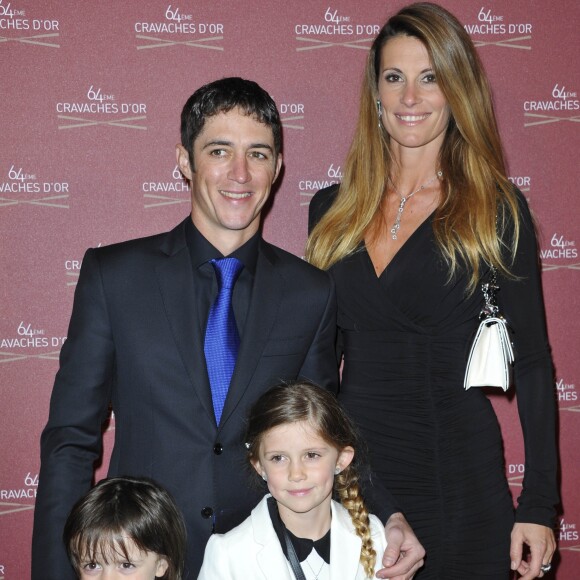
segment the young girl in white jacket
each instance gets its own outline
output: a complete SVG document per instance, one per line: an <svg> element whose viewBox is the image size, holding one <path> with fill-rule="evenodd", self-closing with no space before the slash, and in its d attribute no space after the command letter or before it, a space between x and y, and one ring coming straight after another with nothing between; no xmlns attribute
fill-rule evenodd
<svg viewBox="0 0 580 580"><path fill-rule="evenodd" d="M381 568L380 558L386 547L384 528L377 517L369 514L360 495L359 476L353 462L359 444L355 429L332 393L306 382L276 385L255 403L250 412L246 440L249 461L259 475L266 481L270 494L263 499L242 524L224 535L213 535L207 545L199 580L246 580L250 579L303 580L360 580L374 577L375 572ZM332 499L334 493L341 503Z"/></svg>

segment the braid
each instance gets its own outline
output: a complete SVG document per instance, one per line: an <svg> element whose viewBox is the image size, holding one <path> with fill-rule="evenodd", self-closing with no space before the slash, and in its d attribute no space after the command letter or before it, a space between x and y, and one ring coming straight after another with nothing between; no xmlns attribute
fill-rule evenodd
<svg viewBox="0 0 580 580"><path fill-rule="evenodd" d="M358 474L353 466L348 466L345 470L338 474L335 480L335 489L342 505L346 508L350 515L357 534L361 538L362 542L360 557L360 561L368 578L373 578L376 559L376 555L371 538L369 513L361 494L358 482Z"/></svg>

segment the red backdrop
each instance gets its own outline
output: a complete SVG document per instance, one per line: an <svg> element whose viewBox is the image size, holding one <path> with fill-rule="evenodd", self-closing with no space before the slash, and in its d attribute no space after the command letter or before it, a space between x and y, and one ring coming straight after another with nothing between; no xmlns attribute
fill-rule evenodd
<svg viewBox="0 0 580 580"><path fill-rule="evenodd" d="M185 100L200 84L234 74L256 80L274 96L283 117L285 169L264 229L265 238L301 256L304 249L308 203L314 191L338 179L356 116L360 80L366 53L381 24L404 2L371 0L328 0L230 2L171 0L78 2L74 0L0 0L0 277L0 580L20 580L29 576L30 538L39 467L38 439L45 420L60 347L65 338L80 262L86 248L169 229L188 213L189 195L175 168L174 146L179 140L179 113ZM556 577L575 579L580 562L580 498L576 489L580 470L576 448L580 430L579 380L578 243L578 135L580 116L579 36L580 9L577 0L494 0L445 0L441 2L461 19L476 42L492 82L511 178L525 193L539 222L548 325L554 354L559 405L563 510L558 531L561 560ZM520 491L524 457L514 397L493 396L505 437L507 475L515 495Z"/></svg>

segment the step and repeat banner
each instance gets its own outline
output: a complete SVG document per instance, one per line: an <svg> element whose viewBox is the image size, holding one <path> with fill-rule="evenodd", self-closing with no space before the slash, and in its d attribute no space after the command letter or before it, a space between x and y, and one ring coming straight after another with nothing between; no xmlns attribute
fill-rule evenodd
<svg viewBox="0 0 580 580"><path fill-rule="evenodd" d="M174 148L179 139L179 113L188 96L203 83L226 76L240 76L258 81L276 99L284 124L284 170L263 230L266 239L298 255L303 255L309 201L316 190L338 181L357 113L359 89L364 62L372 40L388 16L406 3L396 0L248 0L244 1L172 0L78 2L74 0L0 0L0 571L0 579L19 580L29 577L30 541L39 467L39 436L47 418L48 405L59 354L65 336L84 249L170 229L189 213L189 192L176 167ZM538 221L547 318L556 368L563 508L558 527L560 561L555 575L562 579L577 578L580 565L580 513L578 443L580 436L580 334L578 284L580 273L579 183L580 75L578 66L580 9L577 0L442 0L442 4L458 16L476 43L492 83L511 180L524 192ZM524 469L524 454L515 396L492 396L505 437L506 471L514 497L520 493ZM105 476L114 420L105 434L106 453L96 478Z"/></svg>

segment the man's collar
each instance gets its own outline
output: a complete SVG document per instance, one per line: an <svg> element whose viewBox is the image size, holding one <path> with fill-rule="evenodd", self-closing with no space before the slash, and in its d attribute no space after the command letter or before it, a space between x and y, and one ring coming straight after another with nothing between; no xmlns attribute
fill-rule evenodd
<svg viewBox="0 0 580 580"><path fill-rule="evenodd" d="M224 258L223 254L208 241L198 230L190 218L186 223L185 231L186 241L192 260L193 267L197 268L203 264L213 259ZM227 257L237 257L244 265L245 269L249 271L252 275L255 274L261 235L259 230L246 242Z"/></svg>

